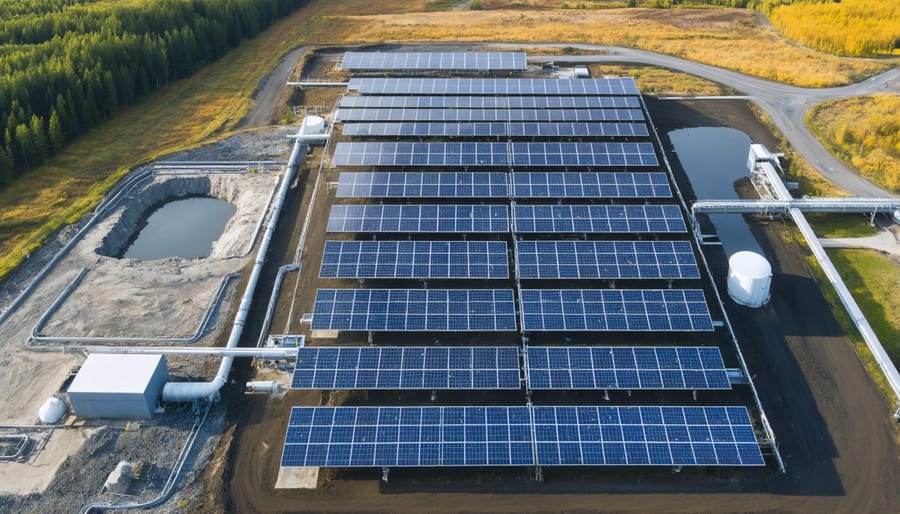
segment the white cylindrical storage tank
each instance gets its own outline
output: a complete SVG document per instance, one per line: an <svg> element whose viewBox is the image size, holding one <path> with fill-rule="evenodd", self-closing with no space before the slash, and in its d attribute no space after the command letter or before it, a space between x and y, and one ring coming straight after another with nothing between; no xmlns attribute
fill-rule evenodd
<svg viewBox="0 0 900 514"><path fill-rule="evenodd" d="M749 307L760 307L766 304L770 297L770 290L772 275L771 265L762 255L748 251L741 251L732 255L729 259L729 269L727 283L728 294L736 303Z"/></svg>
<svg viewBox="0 0 900 514"><path fill-rule="evenodd" d="M58 422L66 412L67 408L64 402L58 398L54 397L50 397L43 403L39 409L39 418L41 423L50 424L54 424Z"/></svg>
<svg viewBox="0 0 900 514"><path fill-rule="evenodd" d="M301 124L300 133L303 135L312 135L323 134L325 131L325 121L322 117L311 115L305 117Z"/></svg>

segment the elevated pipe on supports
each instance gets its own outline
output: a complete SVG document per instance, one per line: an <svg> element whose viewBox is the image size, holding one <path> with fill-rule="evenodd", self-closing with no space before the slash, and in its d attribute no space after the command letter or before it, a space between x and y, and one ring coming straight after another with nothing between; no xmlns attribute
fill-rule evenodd
<svg viewBox="0 0 900 514"><path fill-rule="evenodd" d="M138 354L161 355L187 355L233 357L246 357L266 359L288 359L297 357L297 348L239 348L217 347L131 347L109 346L77 346L66 348L66 353L76 353L85 352L89 354Z"/></svg>
<svg viewBox="0 0 900 514"><path fill-rule="evenodd" d="M257 254L256 260L236 314L230 336L225 347L236 348L242 335L244 326L248 316L256 286L263 268L270 243L273 236L289 189L305 152L305 146L300 141L296 141L283 179L275 205ZM169 382L163 387L162 398L163 402L190 402L214 397L225 383L232 367L234 357L225 355L214 378L208 382Z"/></svg>

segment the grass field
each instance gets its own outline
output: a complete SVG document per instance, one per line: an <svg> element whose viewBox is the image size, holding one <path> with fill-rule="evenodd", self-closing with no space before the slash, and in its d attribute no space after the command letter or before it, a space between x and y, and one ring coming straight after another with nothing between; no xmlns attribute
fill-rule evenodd
<svg viewBox="0 0 900 514"><path fill-rule="evenodd" d="M865 177L888 190L900 193L900 95L878 95L845 99L828 102L813 107L807 115L807 124L823 145Z"/></svg>
<svg viewBox="0 0 900 514"><path fill-rule="evenodd" d="M894 52L897 38L900 33L900 0L843 0L831 2L796 2L791 5L781 5L770 10L769 16L773 24L788 37L810 47L834 54L858 56L890 55Z"/></svg>
<svg viewBox="0 0 900 514"><path fill-rule="evenodd" d="M810 213L805 215L810 224L818 237L833 238L846 238L871 236L877 234L877 228L870 225L868 216L854 213L848 214L816 213Z"/></svg>
<svg viewBox="0 0 900 514"><path fill-rule="evenodd" d="M900 265L889 257L871 250L840 249L827 251L830 258L894 364L900 367L900 303L895 293L900 287ZM882 394L893 404L894 394L873 355L841 303L837 293L812 255L807 255L807 260L836 319L853 344L859 357Z"/></svg>
<svg viewBox="0 0 900 514"><path fill-rule="evenodd" d="M650 66L596 65L591 65L589 68L593 77L598 77L606 75L617 76L629 76L634 77L641 93L647 95L687 95L691 96L714 95L726 95L735 94L734 91L717 83L688 74Z"/></svg>
<svg viewBox="0 0 900 514"><path fill-rule="evenodd" d="M298 45L391 40L466 40L569 41L623 44L660 51L780 80L809 85L842 83L876 73L894 64L896 60L842 59L789 44L770 27L759 24L751 11L732 9L649 9L522 11L477 11L425 12L429 9L452 7L451 2L389 0L376 2L353 0L337 2L318 0L295 12L190 78L173 83L131 107L121 110L114 118L79 139L56 156L0 193L0 278L4 277L57 229L80 218L94 207L111 185L132 167L164 154L202 144L229 133L250 109L252 92L283 54ZM650 88L649 76L641 71L641 80Z"/></svg>

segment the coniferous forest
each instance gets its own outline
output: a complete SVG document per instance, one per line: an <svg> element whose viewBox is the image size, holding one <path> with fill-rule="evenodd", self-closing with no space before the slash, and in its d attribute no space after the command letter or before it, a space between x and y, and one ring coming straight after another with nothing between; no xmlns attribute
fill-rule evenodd
<svg viewBox="0 0 900 514"><path fill-rule="evenodd" d="M273 22L302 4L305 0L98 0L0 0L0 172L0 188L61 149L67 143L114 114L119 107L132 104L142 96L174 80L188 76L204 65L217 59L245 38L254 36Z"/></svg>

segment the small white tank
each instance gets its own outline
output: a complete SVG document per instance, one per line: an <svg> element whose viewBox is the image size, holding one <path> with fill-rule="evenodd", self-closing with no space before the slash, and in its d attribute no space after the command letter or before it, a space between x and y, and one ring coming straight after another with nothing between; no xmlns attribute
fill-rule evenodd
<svg viewBox="0 0 900 514"><path fill-rule="evenodd" d="M762 255L748 251L741 251L732 255L729 259L729 269L727 283L728 294L738 304L754 308L763 306L769 301L772 272L770 263Z"/></svg>
<svg viewBox="0 0 900 514"><path fill-rule="evenodd" d="M49 397L42 405L39 409L39 418L42 423L49 424L54 424L58 422L66 412L67 408L64 402L58 398L54 397Z"/></svg>
<svg viewBox="0 0 900 514"><path fill-rule="evenodd" d="M323 134L325 131L325 121L322 117L311 115L305 117L301 123L300 132L301 135L314 135Z"/></svg>

